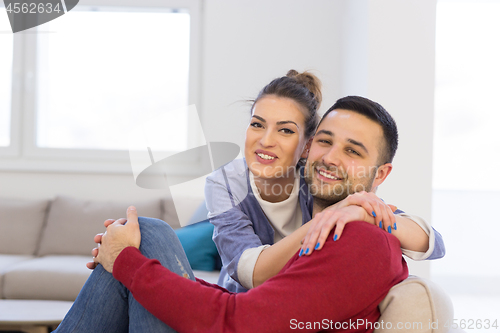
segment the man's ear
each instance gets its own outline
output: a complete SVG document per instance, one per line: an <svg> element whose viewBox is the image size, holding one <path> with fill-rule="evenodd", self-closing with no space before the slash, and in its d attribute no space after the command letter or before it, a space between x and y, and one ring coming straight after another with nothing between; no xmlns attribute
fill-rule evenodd
<svg viewBox="0 0 500 333"><path fill-rule="evenodd" d="M392 170L392 164L390 163L386 163L386 164L379 166L376 172L376 175L373 183L372 188L375 189L381 184L383 183Z"/></svg>
<svg viewBox="0 0 500 333"><path fill-rule="evenodd" d="M313 137L311 137L306 144L302 153L301 158L303 158L307 159L310 148L312 143Z"/></svg>

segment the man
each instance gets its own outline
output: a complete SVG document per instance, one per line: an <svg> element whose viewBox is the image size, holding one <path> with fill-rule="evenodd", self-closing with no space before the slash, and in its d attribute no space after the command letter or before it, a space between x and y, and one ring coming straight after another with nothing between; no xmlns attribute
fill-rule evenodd
<svg viewBox="0 0 500 333"><path fill-rule="evenodd" d="M392 286L406 278L408 274L406 264L402 258L399 241L393 236L379 228L364 222L352 222L345 226L342 238L335 242L331 236L313 256L299 256L298 252L276 276L245 293L234 294L202 281L192 281L183 277L193 277L182 249L174 233L165 226L165 235L147 235L139 224L136 210L132 206L127 212L127 225L123 218L110 225L103 236L96 236L96 241L101 243L96 262L101 263L99 275L111 286L99 281L92 281L95 271L84 287L71 312L87 312L98 311L102 314L74 316L69 314L57 332L65 332L79 325L92 332L121 331L116 325L129 325L131 331L159 331L148 324L147 312L151 313L172 328L180 332L277 332L304 328L310 331L373 331L373 323L378 319L379 313L377 306ZM397 147L397 130L391 117L380 105L360 97L347 97L338 101L323 117L312 143L306 168L308 184L314 197L313 214L317 214L350 191L374 189L382 184L392 169L391 161ZM161 262L146 257L157 257L145 252L145 241L158 244L170 257ZM363 208L350 206L344 208L346 214L367 214ZM124 285L118 286L102 272L101 265ZM128 314L128 322L124 323L113 311ZM138 302L149 311L139 310Z"/></svg>
<svg viewBox="0 0 500 333"><path fill-rule="evenodd" d="M324 209L336 202L340 202L352 193L368 192L375 193L376 189L392 171L392 162L398 146L398 137L397 128L394 120L381 105L370 100L354 96L339 99L325 114L322 122L334 116L336 120L336 128L334 133L329 126L319 126L314 138L314 147L309 154L305 175L310 191L314 195L313 225L309 229L302 248L312 253L316 244L323 244L331 229L326 227L333 222L321 223L317 216L333 213ZM415 223L402 215L393 215L397 223L387 227L388 233L396 233L402 248L411 250L404 253L415 259L423 259L415 255L416 251L423 253L428 250L427 234ZM437 241L437 247L431 256L433 260L444 256L444 246L438 234ZM378 216L374 222L382 228L382 220L389 220L384 216ZM335 235L340 236L345 224L337 224ZM370 127L366 120L370 120L380 126ZM367 221L371 216L358 216L359 220ZM365 208L365 211L357 210L360 214L371 210ZM366 131L364 127L371 128L372 132ZM386 214L385 210L381 210L382 215ZM346 206L344 212L349 211ZM356 210L352 206L350 210Z"/></svg>

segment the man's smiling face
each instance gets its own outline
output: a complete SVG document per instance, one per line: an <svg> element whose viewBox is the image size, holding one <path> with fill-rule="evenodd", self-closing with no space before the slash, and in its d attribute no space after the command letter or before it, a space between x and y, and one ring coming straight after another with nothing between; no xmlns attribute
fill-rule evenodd
<svg viewBox="0 0 500 333"><path fill-rule="evenodd" d="M382 127L378 124L365 116L355 112L341 109L337 109L329 113L322 121L313 140L307 161L305 174L306 180L310 187L311 194L317 199L321 200L330 205L344 199L350 194L361 191L372 191L384 180L387 175L379 169L379 159L380 153L384 147L384 139Z"/></svg>

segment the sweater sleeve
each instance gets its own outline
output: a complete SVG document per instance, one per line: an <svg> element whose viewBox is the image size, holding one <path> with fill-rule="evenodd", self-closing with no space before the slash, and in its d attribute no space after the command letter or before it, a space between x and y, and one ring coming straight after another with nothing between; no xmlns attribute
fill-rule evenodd
<svg viewBox="0 0 500 333"><path fill-rule="evenodd" d="M156 260L146 259L137 249L129 247L122 251L115 262L113 275L131 291L137 301L158 318L179 332L272 332L287 331L304 322L321 322L321 329L331 330L335 323L347 322L365 323L377 321L379 314L377 306L392 286L408 276L406 264L402 258L398 239L365 222L354 222L346 226L342 239L336 242L329 240L322 249L311 256L299 257L296 253L279 274L260 286L245 293L234 294L215 287L180 277L162 266ZM309 331L320 331L316 327Z"/></svg>
<svg viewBox="0 0 500 333"><path fill-rule="evenodd" d="M239 260L238 265L238 276L240 284L247 289L253 289L253 275L255 268L256 263L262 251L271 245L262 245L262 246L245 250L242 254Z"/></svg>
<svg viewBox="0 0 500 333"><path fill-rule="evenodd" d="M434 229L428 222L418 216L405 213L401 212L399 215L403 217L407 218L413 221L419 225L429 237L429 249L425 252L420 252L402 249L403 254L414 260L430 260L442 258L445 254L445 248L443 240L441 234Z"/></svg>

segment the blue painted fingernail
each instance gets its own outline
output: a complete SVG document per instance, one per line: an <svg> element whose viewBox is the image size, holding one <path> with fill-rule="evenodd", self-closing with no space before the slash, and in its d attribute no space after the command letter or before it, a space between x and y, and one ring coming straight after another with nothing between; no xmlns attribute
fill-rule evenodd
<svg viewBox="0 0 500 333"><path fill-rule="evenodd" d="M382 228L382 221L379 222L379 227Z"/></svg>
<svg viewBox="0 0 500 333"><path fill-rule="evenodd" d="M299 253L299 257L302 256L304 250L302 248Z"/></svg>
<svg viewBox="0 0 500 333"><path fill-rule="evenodd" d="M309 252L309 248L307 248L305 252L305 254L308 254Z"/></svg>
<svg viewBox="0 0 500 333"><path fill-rule="evenodd" d="M394 225L394 230L397 230L397 226L395 222Z"/></svg>
<svg viewBox="0 0 500 333"><path fill-rule="evenodd" d="M315 251L316 250L319 248L320 244L319 241L315 247Z"/></svg>
<svg viewBox="0 0 500 333"><path fill-rule="evenodd" d="M372 211L373 218L374 217L376 217L376 215L374 211Z"/></svg>
<svg viewBox="0 0 500 333"><path fill-rule="evenodd" d="M336 241L338 239L338 235L336 233L334 236L334 239L332 240Z"/></svg>
<svg viewBox="0 0 500 333"><path fill-rule="evenodd" d="M391 233L391 226L388 226L388 232Z"/></svg>

